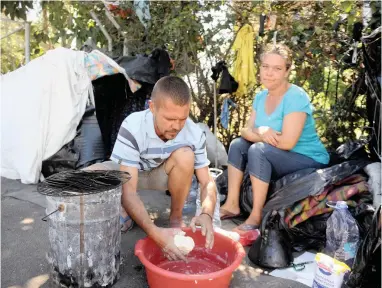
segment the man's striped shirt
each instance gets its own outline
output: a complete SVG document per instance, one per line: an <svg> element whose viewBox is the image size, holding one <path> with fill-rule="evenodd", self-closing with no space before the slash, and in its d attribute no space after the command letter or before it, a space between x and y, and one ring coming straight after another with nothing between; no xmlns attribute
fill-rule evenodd
<svg viewBox="0 0 382 288"><path fill-rule="evenodd" d="M200 129L191 119L187 119L184 127L173 140L164 141L157 136L154 128L153 115L149 109L144 111L132 113L123 121L111 156L111 160L123 165L137 168L141 171L149 171L157 167L170 157L171 153L182 147L189 147L193 150L195 157L195 169L203 168L211 164L207 158L206 147L206 137L205 132Z"/></svg>

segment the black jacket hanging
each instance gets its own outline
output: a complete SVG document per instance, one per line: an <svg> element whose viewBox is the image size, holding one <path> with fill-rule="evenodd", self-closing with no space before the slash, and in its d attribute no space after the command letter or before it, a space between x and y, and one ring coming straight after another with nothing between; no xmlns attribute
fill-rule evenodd
<svg viewBox="0 0 382 288"><path fill-rule="evenodd" d="M228 71L229 70L225 67L224 66L222 73L222 75L219 90L218 92L219 94L230 93L236 92L238 88L238 84L233 77Z"/></svg>
<svg viewBox="0 0 382 288"><path fill-rule="evenodd" d="M213 75L212 73L211 78L216 82L218 79L221 72L222 74L220 85L218 91L219 94L230 93L236 92L238 88L238 84L233 77L228 71L225 61L219 61L212 69Z"/></svg>

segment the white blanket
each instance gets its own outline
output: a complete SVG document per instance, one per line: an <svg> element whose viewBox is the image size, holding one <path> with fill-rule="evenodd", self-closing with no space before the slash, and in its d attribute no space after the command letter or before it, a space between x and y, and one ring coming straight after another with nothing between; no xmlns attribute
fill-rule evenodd
<svg viewBox="0 0 382 288"><path fill-rule="evenodd" d="M92 85L84 64L84 52L62 48L49 51L41 57L33 60L25 66L5 75L1 76L1 176L12 179L20 179L24 184L37 183L40 178L42 161L55 154L61 147L69 142L75 137L76 129L84 113L89 92L92 96Z"/></svg>

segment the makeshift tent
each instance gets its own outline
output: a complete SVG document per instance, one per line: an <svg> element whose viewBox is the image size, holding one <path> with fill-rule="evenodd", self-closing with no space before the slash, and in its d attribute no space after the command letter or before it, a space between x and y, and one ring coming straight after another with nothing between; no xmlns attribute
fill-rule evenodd
<svg viewBox="0 0 382 288"><path fill-rule="evenodd" d="M111 59L100 52L93 54L98 57L87 57L91 55L81 51L73 51L62 47L48 52L46 54L33 60L25 66L5 75L1 75L1 92L2 96L1 115L2 124L1 175L11 179L20 179L24 184L37 183L41 178L42 162L53 156L65 145L72 141L76 135L78 126L84 114L87 103L95 104L91 80L108 75L118 73L124 76L130 86L131 80L123 69Z"/></svg>
<svg viewBox="0 0 382 288"><path fill-rule="evenodd" d="M68 49L60 48L48 52L43 56L33 60L25 66L5 75L1 75L1 129L2 133L1 142L1 156L2 160L1 167L1 176L13 179L19 179L26 184L39 182L42 161L53 155L65 144L73 139L78 125L84 113L89 94L92 95L92 85L84 63L85 53L80 51L73 51Z"/></svg>

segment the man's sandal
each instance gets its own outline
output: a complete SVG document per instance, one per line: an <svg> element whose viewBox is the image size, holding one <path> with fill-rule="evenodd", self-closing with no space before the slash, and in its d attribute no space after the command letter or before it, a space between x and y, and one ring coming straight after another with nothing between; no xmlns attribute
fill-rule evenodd
<svg viewBox="0 0 382 288"><path fill-rule="evenodd" d="M121 232L124 233L131 230L134 226L135 223L129 215L125 218L123 218L120 214L120 222L121 228ZM130 223L126 223L130 221Z"/></svg>

